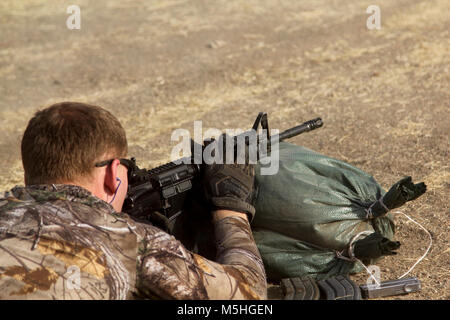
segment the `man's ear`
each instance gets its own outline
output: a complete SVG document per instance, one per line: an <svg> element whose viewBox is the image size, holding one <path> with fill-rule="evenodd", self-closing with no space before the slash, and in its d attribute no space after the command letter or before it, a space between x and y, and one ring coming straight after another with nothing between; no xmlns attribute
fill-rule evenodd
<svg viewBox="0 0 450 320"><path fill-rule="evenodd" d="M107 168L105 174L104 182L105 188L110 194L114 194L116 190L118 167L120 165L120 161L116 158Z"/></svg>

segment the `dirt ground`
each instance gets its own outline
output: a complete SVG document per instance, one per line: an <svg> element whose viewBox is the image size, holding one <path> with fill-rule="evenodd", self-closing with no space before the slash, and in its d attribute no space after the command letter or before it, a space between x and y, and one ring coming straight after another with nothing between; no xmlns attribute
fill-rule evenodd
<svg viewBox="0 0 450 320"><path fill-rule="evenodd" d="M20 139L28 120L36 110L60 101L79 101L100 105L112 111L124 125L129 140L130 154L138 158L140 166L150 167L167 162L174 143L170 139L172 131L177 128L193 130L193 120L203 120L203 128L249 128L260 110L268 112L270 126L282 130L315 117L322 117L325 124L321 129L295 138L291 141L330 156L344 160L372 174L386 190L403 176L411 175L416 182L425 181L429 191L419 199L404 206L402 210L429 230L434 241L428 256L410 273L422 281L423 291L393 299L449 299L449 209L450 57L450 2L446 0L349 1L327 0L196 0L70 1L81 7L81 30L69 30L66 26L67 2L42 0L26 1L1 0L0 5L0 152L0 188L4 190L24 182L20 158ZM398 256L381 259L381 280L393 279L403 274L425 251L429 243L428 235L401 215L396 215L397 238L402 244ZM374 3L381 8L381 30L368 30L366 8ZM363 284L368 275L363 273L353 278Z"/></svg>

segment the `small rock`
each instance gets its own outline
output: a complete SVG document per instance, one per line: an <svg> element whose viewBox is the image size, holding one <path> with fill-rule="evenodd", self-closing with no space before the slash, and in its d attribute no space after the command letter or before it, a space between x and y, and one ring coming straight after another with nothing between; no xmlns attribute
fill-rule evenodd
<svg viewBox="0 0 450 320"><path fill-rule="evenodd" d="M164 85L165 83L165 81L163 77L160 76L156 78L156 80L160 85Z"/></svg>
<svg viewBox="0 0 450 320"><path fill-rule="evenodd" d="M208 48L213 49L217 49L226 45L226 42L221 40L215 40L213 41L208 44L207 45Z"/></svg>

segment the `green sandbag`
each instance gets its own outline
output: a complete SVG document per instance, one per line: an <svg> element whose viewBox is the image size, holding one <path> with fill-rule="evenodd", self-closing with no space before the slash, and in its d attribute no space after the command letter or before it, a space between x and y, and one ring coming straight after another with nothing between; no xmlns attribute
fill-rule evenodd
<svg viewBox="0 0 450 320"><path fill-rule="evenodd" d="M340 274L354 273L363 270L360 264L338 258L335 253L347 250L353 237L363 231L376 232L389 239L393 239L394 231L393 217L385 212L368 217L367 209L386 193L371 175L345 162L322 155L303 147L281 142L279 146L279 172L274 175L260 175L261 165L257 165L256 183L258 191L255 203L256 215L252 223L254 237L263 259L268 278L272 280L302 276L310 276L321 279Z"/></svg>
<svg viewBox="0 0 450 320"><path fill-rule="evenodd" d="M387 212L417 198L427 190L423 183L413 184L410 177L405 178L394 184L387 193L383 190L373 177L361 170L342 161L331 158L302 147L281 141L279 145L279 172L274 175L261 175L261 164L256 165L256 174L255 183L258 191L254 203L256 214L251 224L255 241L261 254L269 280L307 276L313 277L319 280L338 275L360 272L364 268L361 264L338 258L336 252L341 252L345 254L353 237L365 231L373 234L372 238L366 234L355 240L354 251L363 262L370 264L382 255L395 254L391 249L397 249L399 244L388 240L393 240L394 232L393 217ZM209 210L201 202L191 201L177 220L177 227L173 233L187 248L210 259L214 259L216 255ZM201 190L195 192L200 195Z"/></svg>

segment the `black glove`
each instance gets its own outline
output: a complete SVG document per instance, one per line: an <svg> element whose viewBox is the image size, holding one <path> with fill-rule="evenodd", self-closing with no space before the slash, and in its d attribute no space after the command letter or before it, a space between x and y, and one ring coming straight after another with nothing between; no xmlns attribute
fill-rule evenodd
<svg viewBox="0 0 450 320"><path fill-rule="evenodd" d="M362 260L369 259L376 259L386 255L395 255L398 253L394 251L400 247L400 242L396 241L391 241L380 234L375 232L365 238L360 240L356 241L354 245L354 253L355 257Z"/></svg>
<svg viewBox="0 0 450 320"><path fill-rule="evenodd" d="M392 186L389 190L383 197L383 201L386 206L391 210L400 207L408 201L414 200L426 192L426 186L423 182L416 184L412 183L412 178L409 176L402 179Z"/></svg>
<svg viewBox="0 0 450 320"><path fill-rule="evenodd" d="M254 218L255 210L251 203L254 189L254 178L255 174L254 165L250 164L215 164L205 164L203 168L203 183L206 198L214 210L225 209L245 213L249 216L249 222ZM232 138L224 134L219 140L224 139L223 147L226 145L225 141ZM225 163L226 155L225 150L223 150L223 158ZM215 140L209 143L216 143Z"/></svg>

